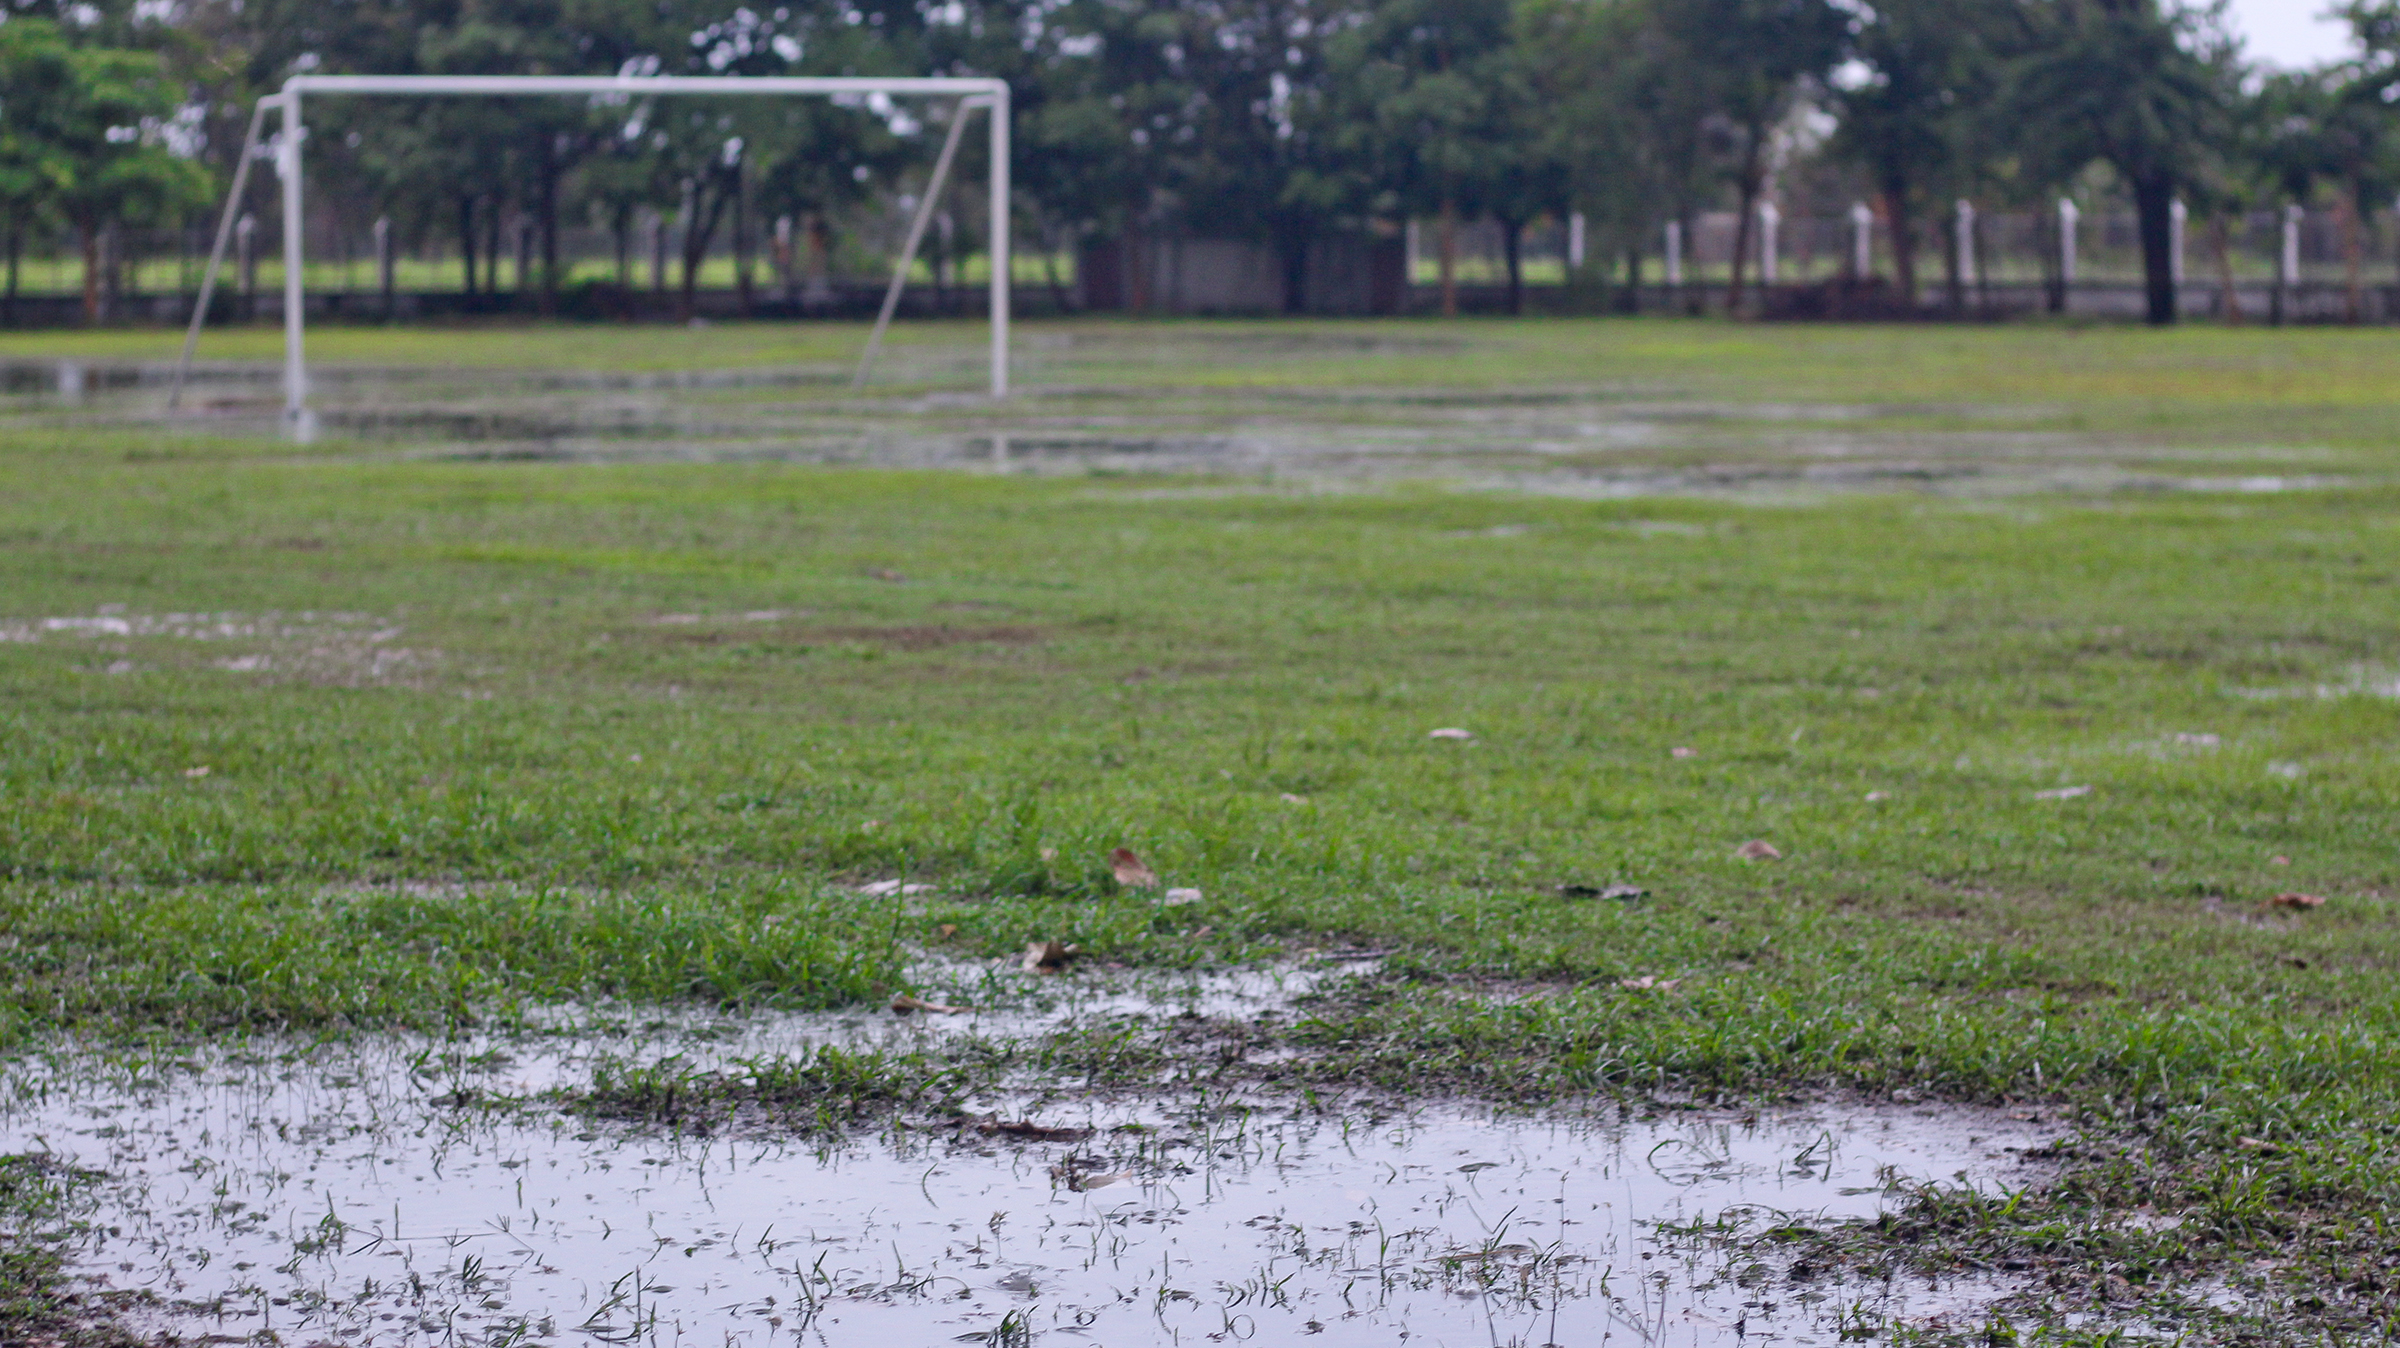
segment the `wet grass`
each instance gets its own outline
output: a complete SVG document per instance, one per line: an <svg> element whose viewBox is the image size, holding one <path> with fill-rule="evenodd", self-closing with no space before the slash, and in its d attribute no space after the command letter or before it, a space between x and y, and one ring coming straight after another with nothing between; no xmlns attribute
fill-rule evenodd
<svg viewBox="0 0 2400 1348"><path fill-rule="evenodd" d="M2391 1333L2399 944L2390 808L2400 784L2399 490L2389 489L2395 338L2383 333L1735 329L1706 325L1293 325L1290 351L1141 373L1146 329L1078 328L1046 359L1059 377L1301 388L1602 384L1726 398L1993 403L2000 419L2294 459L2335 445L2361 485L2288 494L2020 498L2001 505L1884 497L1779 509L1695 500L1591 502L1403 490L1310 496L1129 478L1039 480L769 467L398 463L118 429L21 432L0 447L0 898L1 1034L445 1024L578 997L820 1007L901 989L912 951L988 960L1055 938L1110 962L1184 967L1341 946L1392 951L1386 972L1259 1041L1044 1042L1007 1061L770 1063L737 1082L625 1068L593 1105L670 1123L740 1105L835 1124L928 1104L946 1073L1041 1069L1134 1088L1195 1054L1225 1080L1309 1092L1453 1090L1528 1102L1608 1090L1691 1100L1822 1089L2024 1103L2079 1125L2061 1186L2013 1201L1936 1196L1885 1231L1837 1233L1832 1258L1973 1260L2050 1277L2058 1307L2134 1305L2151 1266L2259 1279L2268 1309L2208 1334ZM748 362L793 358L756 329L683 334L326 334L326 359L405 360L438 337L458 359L548 361ZM235 635L37 627L121 614L234 614ZM1124 844L1201 901L1170 906L1113 880L1104 857ZM57 339L85 354L133 353L143 335ZM2128 1233L2124 1214L2146 1206L2182 1225ZM907 898L855 892L883 878L932 886Z"/></svg>
<svg viewBox="0 0 2400 1348"><path fill-rule="evenodd" d="M76 1237L81 1214L80 1192L94 1177L64 1167L42 1154L0 1155L0 1340L13 1344L42 1344L62 1348L118 1348L136 1341L113 1328L104 1310L86 1305L67 1279L62 1246Z"/></svg>

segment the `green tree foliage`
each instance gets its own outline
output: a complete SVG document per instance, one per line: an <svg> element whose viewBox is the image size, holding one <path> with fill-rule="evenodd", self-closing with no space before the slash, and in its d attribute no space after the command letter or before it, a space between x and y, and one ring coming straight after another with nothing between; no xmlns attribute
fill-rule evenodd
<svg viewBox="0 0 2400 1348"><path fill-rule="evenodd" d="M2178 317L2171 256L2171 215L2179 190L2207 181L2234 144L2232 109L2241 101L2237 55L2229 43L2201 29L2201 14L2151 0L2037 0L2021 9L2029 26L2022 53L2012 61L2002 105L2021 153L2047 166L2049 177L2061 180L2096 159L2113 167L2135 203L2143 260L2149 322L2168 325Z"/></svg>
<svg viewBox="0 0 2400 1348"><path fill-rule="evenodd" d="M207 175L191 160L172 152L167 143L169 127L182 102L181 91L167 79L161 56L149 51L72 44L54 21L20 17L0 25L0 189L10 214L12 273L15 235L25 224L53 214L73 227L78 237L84 260L84 305L87 322L99 317L102 236L111 224L142 225L171 219L208 196Z"/></svg>

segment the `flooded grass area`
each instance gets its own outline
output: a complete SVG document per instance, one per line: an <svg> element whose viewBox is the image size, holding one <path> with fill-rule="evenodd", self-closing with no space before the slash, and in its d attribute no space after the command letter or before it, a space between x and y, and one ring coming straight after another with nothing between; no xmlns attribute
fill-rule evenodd
<svg viewBox="0 0 2400 1348"><path fill-rule="evenodd" d="M210 333L194 418L161 416L172 335L102 332L0 337L0 785L0 1343L123 1344L125 1334L280 1343L1072 1342L2215 1344L2388 1341L2398 1335L2400 899L2390 808L2400 789L2400 488L2392 483L2400 343L2387 332L1801 328L1693 323L1079 323L1029 325L1011 404L975 397L979 329L912 325L871 390L847 390L854 327L331 329L313 336L333 435L305 447L276 439L273 333Z"/></svg>
<svg viewBox="0 0 2400 1348"><path fill-rule="evenodd" d="M900 343L875 390L851 392L844 325L812 325L810 338L778 338L771 326L654 334L652 354L627 337L618 344L647 369L561 368L555 360L592 339L518 342L468 329L448 358L390 364L393 353L431 354L405 334L327 332L313 390L323 434L361 454L400 452L477 461L801 463L1047 475L1200 475L1314 491L1413 482L1607 499L1682 494L1773 500L1862 491L1975 496L2169 489L2279 491L2382 475L2354 444L2372 419L2280 390L2286 416L2263 418L2214 398L2176 415L2155 396L2154 360L2136 336L2061 329L1987 336L1982 353L1946 334L1913 344L1764 332L1730 341L1721 331L1683 323L1363 324L1085 324L1029 324L1018 341L1019 396L1004 407L970 396L982 354L976 329L932 324ZM0 357L0 382L14 420L115 423L269 439L281 431L276 362L215 359L196 372L188 413L167 414L170 368L159 360ZM2062 385L2051 400L2026 402L2018 369L1976 372L1975 358L2015 365L2072 362L2062 348L2081 348L2124 387ZM2331 347L2321 393L2338 394L2356 374L2354 353ZM1728 362L1774 375L1772 385L1728 379ZM257 345L256 334L236 330L211 340L240 351ZM2201 363L2225 355L2221 342L2193 352ZM1888 397L1859 402L1862 382Z"/></svg>
<svg viewBox="0 0 2400 1348"><path fill-rule="evenodd" d="M941 1109L902 1109L862 1127L815 1130L763 1113L659 1127L605 1108L609 1080L668 1065L688 1083L765 1072L824 1053L903 1054L1087 1018L1120 1031L1150 1011L1288 1013L1267 987L1314 983L1253 976L1062 981L998 1017L815 1015L631 1018L503 1036L302 1041L270 1036L139 1064L66 1052L17 1064L0 1107L0 1148L92 1175L65 1264L132 1333L370 1344L578 1341L644 1343L1279 1342L1322 1335L1324 1343L1837 1343L1871 1328L1976 1319L1992 1289L1956 1275L1902 1280L1807 1267L1763 1238L1771 1228L1875 1219L1929 1186L2001 1194L2048 1178L2044 1128L2024 1111L1859 1104L1727 1111L1600 1103L1533 1114L1382 1095L1306 1103L1240 1088L1135 1093L1074 1082L984 1081Z"/></svg>

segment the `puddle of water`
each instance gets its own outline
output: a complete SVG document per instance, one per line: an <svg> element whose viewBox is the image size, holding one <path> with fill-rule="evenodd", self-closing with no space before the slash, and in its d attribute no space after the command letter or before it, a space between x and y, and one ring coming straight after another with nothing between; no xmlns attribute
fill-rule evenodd
<svg viewBox="0 0 2400 1348"><path fill-rule="evenodd" d="M947 971L951 997L980 984L1010 1004L958 1018L872 1014L657 1018L625 1038L573 1032L446 1044L392 1037L336 1046L248 1046L137 1074L62 1055L18 1064L0 1112L0 1151L44 1150L105 1174L74 1266L96 1285L152 1298L127 1313L140 1332L277 1333L285 1343L374 1344L565 1342L886 1344L1255 1342L1550 1344L1834 1343L1858 1315L1915 1317L1957 1309L1962 1287L1806 1280L1737 1256L1728 1239L1771 1221L1873 1216L1913 1180L2014 1186L2040 1177L2018 1154L2044 1140L2035 1125L1980 1111L1907 1107L1797 1109L1752 1115L1498 1117L1461 1107L1308 1110L1197 1093L1168 1100L1087 1096L1069 1084L977 1102L968 1122L919 1119L829 1142L761 1131L672 1135L595 1122L548 1107L457 1108L461 1085L498 1095L582 1082L603 1055L680 1056L699 1068L825 1044L908 1046L950 1034L993 1035L1129 1015L1267 1015L1345 965L1199 978L1003 980L964 966ZM1023 1118L1049 1131L1026 1137L975 1125Z"/></svg>
<svg viewBox="0 0 2400 1348"><path fill-rule="evenodd" d="M1192 474L1339 487L1409 480L1600 499L1679 494L1786 502L1861 491L1971 496L2173 490L2283 492L2337 485L2343 477L2305 474L2241 477L2160 469L2158 447L2033 431L1924 428L1928 414L1984 424L2039 415L2043 409L1675 401L1603 388L1488 390L1265 389L1239 395L1176 388L1074 387L1044 377L1071 374L1033 340L1024 353L1026 397L1004 408L958 393L843 392L846 370L827 365L703 371L631 372L328 366L318 372L320 426L363 450L506 462L789 462L1030 474ZM281 434L273 366L223 363L198 368L186 415L165 413L168 366L0 363L0 419L125 424L271 437ZM1160 362L1279 358L1275 341L1251 333L1194 334L1153 344ZM894 352L894 377L912 384L966 377L965 347ZM1391 346L1394 339L1361 333L1365 350Z"/></svg>

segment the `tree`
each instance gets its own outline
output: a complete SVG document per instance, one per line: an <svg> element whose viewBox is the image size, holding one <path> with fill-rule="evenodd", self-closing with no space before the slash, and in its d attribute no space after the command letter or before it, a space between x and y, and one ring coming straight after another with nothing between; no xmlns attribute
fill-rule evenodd
<svg viewBox="0 0 2400 1348"><path fill-rule="evenodd" d="M71 105L75 71L71 50L52 21L20 17L0 25L0 211L6 212L6 321L13 323L24 232L55 220L56 203L74 176L53 121L59 111Z"/></svg>
<svg viewBox="0 0 2400 1348"><path fill-rule="evenodd" d="M1523 103L1521 74L1510 66L1511 11L1507 0L1382 0L1358 24L1339 36L1330 55L1339 91L1335 105L1342 127L1338 144L1365 167L1373 183L1411 214L1437 216L1442 312L1456 314L1456 235L1461 216L1485 207L1520 148L1525 122L1509 114Z"/></svg>
<svg viewBox="0 0 2400 1348"><path fill-rule="evenodd" d="M1827 0L1658 0L1657 21L1692 64L1689 77L1702 85L1713 114L1728 139L1727 174L1736 196L1737 224L1728 309L1740 310L1757 204L1771 166L1772 139L1806 89L1822 82L1842 56L1848 35L1848 20Z"/></svg>
<svg viewBox="0 0 2400 1348"><path fill-rule="evenodd" d="M1862 167L1882 204L1901 292L1912 304L1918 293L1916 247L1920 219L1932 204L1958 192L1973 177L1977 114L1987 106L1999 72L1998 42L2007 12L2001 0L1880 0L1860 23L1854 42L1859 78L1842 82L1835 99L1840 119L1834 149Z"/></svg>
<svg viewBox="0 0 2400 1348"><path fill-rule="evenodd" d="M182 92L166 79L162 59L155 52L72 45L53 21L21 17L0 25L0 177L0 195L10 212L12 292L16 238L26 223L52 212L76 229L83 257L84 318L89 323L100 318L101 242L111 223L140 224L168 218L209 196L209 177L199 165L169 148L167 132Z"/></svg>
<svg viewBox="0 0 2400 1348"><path fill-rule="evenodd" d="M2238 96L2239 68L2231 42L2204 29L2201 14L2160 0L2041 0L2026 11L2032 37L2011 64L2001 105L2019 150L2062 181L2095 159L2110 164L2134 198L2144 262L2148 322L2171 325L2178 315L2171 246L2173 204L2181 188L2201 182L2232 136L2229 111Z"/></svg>

